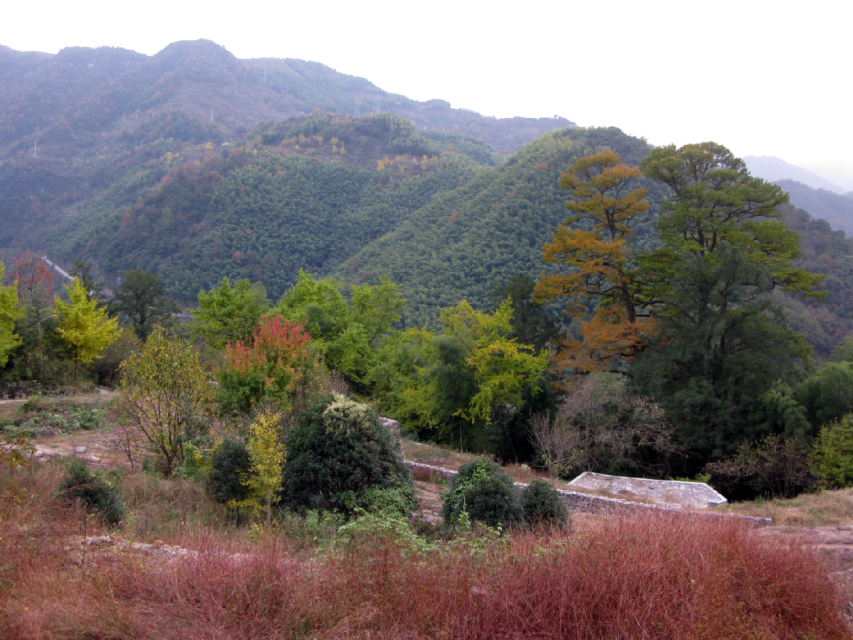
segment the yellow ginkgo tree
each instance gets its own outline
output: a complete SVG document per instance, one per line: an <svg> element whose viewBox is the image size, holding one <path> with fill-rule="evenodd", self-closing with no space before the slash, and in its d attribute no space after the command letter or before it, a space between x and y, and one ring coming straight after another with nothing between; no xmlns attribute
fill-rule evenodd
<svg viewBox="0 0 853 640"><path fill-rule="evenodd" d="M279 415L272 412L261 412L250 427L251 435L247 446L251 461L250 475L243 482L251 490L251 497L236 505L249 505L265 511L267 528L271 526L272 505L275 497L282 487L282 468L286 459L286 451L284 445L279 442Z"/></svg>
<svg viewBox="0 0 853 640"><path fill-rule="evenodd" d="M91 363L99 354L116 340L121 332L116 318L110 318L104 308L98 308L97 299L90 300L82 283L75 277L71 285L64 286L70 299L67 303L55 295L54 305L59 324L58 332L62 338L74 348L75 359L84 364Z"/></svg>
<svg viewBox="0 0 853 640"><path fill-rule="evenodd" d="M8 353L22 343L20 337L14 332L15 322L23 313L18 303L17 283L13 281L11 285L4 286L0 285L0 366L4 366L8 359ZM4 265L0 261L0 282L2 282L5 271Z"/></svg>

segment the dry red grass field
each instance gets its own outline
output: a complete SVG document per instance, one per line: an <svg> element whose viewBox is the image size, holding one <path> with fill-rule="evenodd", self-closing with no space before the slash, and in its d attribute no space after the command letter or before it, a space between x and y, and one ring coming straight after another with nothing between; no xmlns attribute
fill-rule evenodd
<svg viewBox="0 0 853 640"><path fill-rule="evenodd" d="M75 557L68 549L69 534L81 534L85 515L57 505L49 496L59 477L49 469L36 473L5 473L0 535L0 638L260 639L265 638L493 638L662 639L836 639L849 637L838 593L813 553L795 538L768 537L737 522L709 518L666 516L589 520L572 531L517 532L500 540L486 538L434 544L427 549L411 544L411 538L363 528L358 535L316 551L297 550L285 537L273 533L253 542L244 537L222 536L213 528L187 529L176 542L197 553L184 556L105 549ZM90 521L85 534L99 532Z"/></svg>

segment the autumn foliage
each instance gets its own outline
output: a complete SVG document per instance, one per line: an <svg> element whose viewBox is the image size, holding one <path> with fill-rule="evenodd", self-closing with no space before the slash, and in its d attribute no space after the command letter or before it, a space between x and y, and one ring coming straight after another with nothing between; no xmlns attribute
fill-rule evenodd
<svg viewBox="0 0 853 640"><path fill-rule="evenodd" d="M311 337L301 324L276 315L262 318L251 341L238 341L225 347L226 366L221 373L220 381L224 391L222 398L223 404L230 409L248 413L263 400L271 401L284 410L290 407L292 397L299 387L309 381L311 372L316 369L317 363L310 346Z"/></svg>
<svg viewBox="0 0 853 640"><path fill-rule="evenodd" d="M53 289L53 274L47 264L27 250L24 254L15 258L12 266L7 275L7 279L17 283L17 290L20 302L22 306L41 308L48 305Z"/></svg>
<svg viewBox="0 0 853 640"><path fill-rule="evenodd" d="M566 297L565 315L580 320L581 338L569 337L561 341L561 348L554 361L558 369L571 368L583 372L605 369L617 357L630 358L640 347L651 328L651 321L644 309L646 303L643 288L630 264L631 252L628 239L634 234L633 228L648 211L647 188L630 189L632 181L643 176L638 168L619 163L619 156L611 150L579 159L560 179L561 188L570 190L576 198L565 203L574 214L558 227L552 242L545 244L542 260L547 263L565 265L558 273L542 274L536 288L536 297L542 301ZM568 226L583 220L591 223L591 229ZM586 320L592 308L595 312Z"/></svg>

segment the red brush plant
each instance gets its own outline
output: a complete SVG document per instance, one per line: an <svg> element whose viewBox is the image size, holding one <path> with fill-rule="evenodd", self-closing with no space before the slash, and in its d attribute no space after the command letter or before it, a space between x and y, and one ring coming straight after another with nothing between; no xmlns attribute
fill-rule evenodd
<svg viewBox="0 0 853 640"><path fill-rule="evenodd" d="M363 532L337 551L321 556L295 558L273 537L244 549L227 546L210 534L188 538L182 544L199 552L185 557L105 555L81 567L44 559L45 543L16 547L2 564L18 567L0 602L0 637L252 638L451 638L656 639L837 639L850 637L840 611L839 597L812 552L793 541L785 543L768 539L738 521L684 516L645 516L625 519L597 520L577 534L554 529L516 534L501 544L453 543L420 552L399 535ZM52 554L62 554L61 542L56 538ZM11 551L5 537L1 542L5 554Z"/></svg>

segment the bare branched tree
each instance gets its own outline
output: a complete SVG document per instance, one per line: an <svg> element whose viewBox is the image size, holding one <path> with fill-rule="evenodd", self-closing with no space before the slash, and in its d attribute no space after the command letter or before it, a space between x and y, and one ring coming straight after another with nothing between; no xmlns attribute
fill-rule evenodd
<svg viewBox="0 0 853 640"><path fill-rule="evenodd" d="M586 471L610 472L631 469L654 474L657 470L642 459L641 453L645 452L660 460L680 451L673 438L674 429L667 422L661 409L647 398L633 396L628 392L623 379L612 374L591 374L580 384L560 407L553 418L541 415L534 417L531 426L535 448L552 475L568 476Z"/></svg>
<svg viewBox="0 0 853 640"><path fill-rule="evenodd" d="M136 470L136 463L144 448L144 435L135 426L124 421L122 421L112 429L107 439L107 445L109 449L122 453L127 459L131 467L132 472Z"/></svg>
<svg viewBox="0 0 853 640"><path fill-rule="evenodd" d="M570 475L579 463L578 456L583 456L583 444L580 440L581 434L578 430L565 428L548 414L544 413L538 413L531 417L530 423L533 442L535 449L547 468L552 479Z"/></svg>

